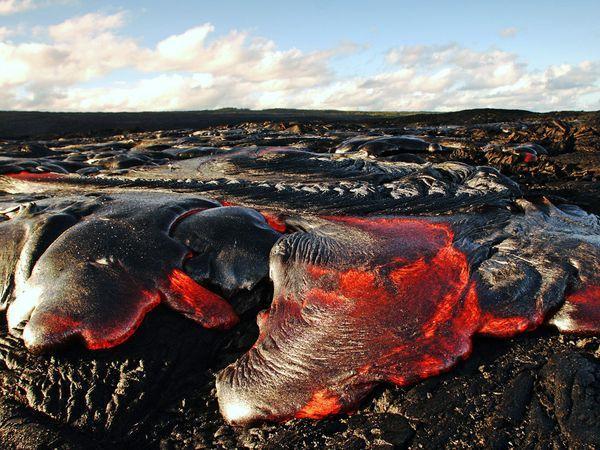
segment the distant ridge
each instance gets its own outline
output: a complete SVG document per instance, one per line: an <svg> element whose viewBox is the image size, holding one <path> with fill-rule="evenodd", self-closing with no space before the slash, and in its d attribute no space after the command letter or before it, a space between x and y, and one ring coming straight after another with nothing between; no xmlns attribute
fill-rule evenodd
<svg viewBox="0 0 600 450"><path fill-rule="evenodd" d="M536 113L524 110L492 109L476 109L442 113L426 112L370 112L352 111L280 109L254 110L225 108L220 110L169 112L127 112L105 113L98 112L88 113L59 112L17 111L0 111L0 139L48 139L56 137L107 135L134 132L173 129L198 129L211 126L234 125L246 122L297 122L358 123L397 126L404 126L413 124L430 125L448 124L461 125L476 123L486 123L541 118L552 113L554 117L568 116L597 117L599 113L589 112Z"/></svg>

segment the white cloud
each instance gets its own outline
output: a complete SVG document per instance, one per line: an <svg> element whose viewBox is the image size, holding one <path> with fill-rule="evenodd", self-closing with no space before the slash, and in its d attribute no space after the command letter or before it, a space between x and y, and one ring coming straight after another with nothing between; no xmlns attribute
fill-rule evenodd
<svg viewBox="0 0 600 450"><path fill-rule="evenodd" d="M400 47L389 50L382 61L377 62L378 72L370 76L340 77L334 70L335 62L367 47L345 41L335 48L307 53L294 48L280 49L272 40L235 30L218 36L213 25L206 23L165 38L153 46L145 46L125 34L127 13L121 12L115 14L87 14L44 29L32 41L16 43L5 41L0 30L0 88L0 109L89 110L172 110L207 109L231 106L254 108L283 107L388 110L446 110L475 107L498 107L542 110L595 108L600 101L600 61L594 61L550 66L540 70L533 70L515 54L494 48L483 51L473 50L456 44ZM105 77L123 69L136 76L120 82L105 83Z"/></svg>
<svg viewBox="0 0 600 450"><path fill-rule="evenodd" d="M0 42L4 41L7 38L13 34L13 30L7 27L0 27Z"/></svg>
<svg viewBox="0 0 600 450"><path fill-rule="evenodd" d="M35 4L33 0L0 0L0 15L7 15L12 14L23 11L33 8Z"/></svg>
<svg viewBox="0 0 600 450"><path fill-rule="evenodd" d="M390 50L385 57L388 63L399 67L398 71L375 76L372 81L379 81L386 89L381 91L381 97L395 91L397 104L424 109L446 110L471 107L496 107L533 109L538 110L580 108L589 107L586 98L590 97L600 97L600 62L585 61L577 65L548 66L544 71L531 70L517 55L497 49L477 51L454 44L440 46L420 46L402 47ZM411 71L410 80L393 75L407 70Z"/></svg>
<svg viewBox="0 0 600 450"><path fill-rule="evenodd" d="M326 61L335 54L348 51L347 45L333 51L304 53L296 49L279 50L273 41L236 31L208 41L208 36L215 30L211 24L204 24L160 41L154 48L142 47L133 39L118 33L126 17L123 12L111 15L91 14L71 19L48 28L49 43L33 42L16 44L5 42L0 44L0 66L7 69L0 72L0 88L25 89L30 95L20 96L28 102L17 107L31 107L71 109L67 101L71 98L73 108L91 108L93 104L132 109L148 107L172 108L193 107L189 102L189 97L211 102L215 96L209 93L188 97L181 85L188 82L193 90L198 88L195 83L200 79L216 79L214 90L223 87L223 93L240 92L237 86L243 86L250 91L262 89L271 93L317 85L326 81L332 76ZM131 84L132 93L120 87L86 90L78 84L98 79L116 70L126 68L142 72L164 74ZM150 98L149 91L159 91L181 96L160 104L142 99ZM235 102L242 99L223 94L220 98ZM82 92L100 97L83 101ZM38 104L41 99L52 104ZM249 96L259 101L260 95ZM119 92L118 98L109 92ZM52 99L52 93L58 94Z"/></svg>
<svg viewBox="0 0 600 450"><path fill-rule="evenodd" d="M74 41L82 37L94 37L102 34L110 30L118 29L125 24L125 12L119 12L111 15L106 15L95 13L91 13L70 19L56 25L50 26L48 30L51 37L58 42L69 42Z"/></svg>
<svg viewBox="0 0 600 450"><path fill-rule="evenodd" d="M519 30L515 27L508 27L499 31L500 36L504 38L511 38L516 36Z"/></svg>
<svg viewBox="0 0 600 450"><path fill-rule="evenodd" d="M493 88L516 82L524 73L526 69L525 64L519 61L517 55L495 49L483 52L476 51L453 44L441 46L416 46L402 47L390 50L385 57L388 63L412 68L419 71L423 76L430 77L443 71L445 79L452 80L452 84L463 89L476 89Z"/></svg>
<svg viewBox="0 0 600 450"><path fill-rule="evenodd" d="M42 0L44 1L36 0L0 0L0 15L9 15L18 13L33 9L36 9L42 7L47 6L54 3L69 3L73 0Z"/></svg>
<svg viewBox="0 0 600 450"><path fill-rule="evenodd" d="M15 14L33 9L41 8L45 6L49 6L56 3L61 4L65 4L74 2L76 0L0 0L0 16L7 16L11 14Z"/></svg>

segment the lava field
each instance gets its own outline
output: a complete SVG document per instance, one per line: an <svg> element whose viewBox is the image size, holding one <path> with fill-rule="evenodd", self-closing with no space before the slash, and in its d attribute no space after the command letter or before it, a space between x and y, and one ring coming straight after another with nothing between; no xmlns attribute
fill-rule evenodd
<svg viewBox="0 0 600 450"><path fill-rule="evenodd" d="M37 116L0 130L0 332L0 441L3 448L499 448L600 448L600 113L535 113L475 110L456 113L393 117L269 115L268 120L245 117L194 126L189 116L183 126L169 120L119 127L117 114L110 126L67 127L35 132Z"/></svg>

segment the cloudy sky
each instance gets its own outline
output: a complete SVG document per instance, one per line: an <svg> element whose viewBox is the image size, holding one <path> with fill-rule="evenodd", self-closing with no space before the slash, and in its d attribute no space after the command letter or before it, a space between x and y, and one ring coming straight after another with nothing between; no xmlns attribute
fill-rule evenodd
<svg viewBox="0 0 600 450"><path fill-rule="evenodd" d="M520 108L539 111L567 109L600 110L600 0L549 1L508 0L498 1L303 0L135 1L119 2L87 0L0 0L0 109L78 111L196 110L226 107L261 108L281 107L292 108L371 110L452 110L476 107Z"/></svg>

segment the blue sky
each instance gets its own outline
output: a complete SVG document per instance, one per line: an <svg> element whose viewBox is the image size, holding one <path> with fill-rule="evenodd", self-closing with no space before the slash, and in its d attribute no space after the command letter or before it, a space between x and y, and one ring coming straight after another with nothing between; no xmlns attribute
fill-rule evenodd
<svg viewBox="0 0 600 450"><path fill-rule="evenodd" d="M451 109L455 107L524 107L537 110L558 109L599 109L600 101L598 86L600 74L600 2L590 0L545 2L539 1L305 1L301 2L267 1L134 1L115 3L98 1L0 0L6 7L0 21L0 41L4 41L4 55L0 50L0 62L21 69L24 64L30 66L18 81L4 83L14 95L10 100L20 109L147 109L157 102L140 102L140 98L164 84L164 96L185 96L186 89L193 92L192 98L163 102L166 109L188 109L230 106L257 107L334 107L344 109ZM122 47L123 41L134 42L140 55L147 51L147 58L157 58L152 52L161 41L202 26L211 26L205 37L189 37L171 52L187 47L189 55L172 58L162 52L162 66L134 60L136 51ZM100 67L80 44L89 39L91 50L100 33L123 59ZM35 57L47 63L66 66L56 52L68 53L68 64L88 74L77 78L54 69L55 84L51 76L40 76ZM49 28L65 22L78 24L77 18L86 17L81 37L48 33ZM85 26L108 17L118 17L118 25L111 23L95 30ZM245 42L233 44L232 30L245 33ZM30 50L31 44L47 45L44 56ZM251 47L255 39L270 43L257 51ZM210 58L221 63L203 65L201 60ZM253 75L242 73L245 64ZM208 51L215 42L220 49Z"/></svg>

